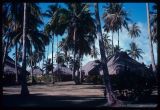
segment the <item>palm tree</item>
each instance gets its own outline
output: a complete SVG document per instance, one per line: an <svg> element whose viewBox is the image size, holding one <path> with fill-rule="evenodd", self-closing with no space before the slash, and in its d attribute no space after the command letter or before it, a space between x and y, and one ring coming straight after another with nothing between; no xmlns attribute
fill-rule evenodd
<svg viewBox="0 0 160 110"><path fill-rule="evenodd" d="M138 25L135 23L130 27L129 28L129 33L128 33L131 38L135 38L140 36L141 30L140 30Z"/></svg>
<svg viewBox="0 0 160 110"><path fill-rule="evenodd" d="M65 54L63 53L58 52L56 55L56 62L59 64L64 65L65 61Z"/></svg>
<svg viewBox="0 0 160 110"><path fill-rule="evenodd" d="M123 48L121 48L117 45L115 45L114 49L114 53L112 54L114 54L121 51Z"/></svg>
<svg viewBox="0 0 160 110"><path fill-rule="evenodd" d="M23 24L23 43L22 52L23 50L22 59L22 64L21 79L21 95L28 95L29 93L28 87L27 86L26 71L26 20L27 10L26 6L27 8L27 3L24 3L24 9Z"/></svg>
<svg viewBox="0 0 160 110"><path fill-rule="evenodd" d="M24 95L28 93L28 90L26 86L26 76L24 70L25 72L26 66L26 53L30 54L30 48L33 44L34 48L35 49L36 49L44 51L45 49L45 45L47 45L49 40L46 38L48 38L43 32L36 28L38 27L43 24L43 23L40 16L41 16L41 13L39 7L34 3L28 3L26 8L23 7L27 5L24 3L23 5L22 3L14 4L14 3L10 5L9 17L11 20L11 24L12 24L14 28L11 29L13 29L13 33L11 37L11 41L16 41L14 42L20 41L20 46L23 43L22 49L26 51L21 52L23 53L22 58L22 62L23 72L21 73L22 83L22 89L21 94ZM30 19L26 19L26 17L27 16L30 16ZM28 9L27 10L27 14L26 13L26 10L23 9ZM20 12L23 10L24 12L24 13ZM26 25L27 23L27 27L26 29ZM25 14L27 15L24 17ZM23 21L26 20L25 22ZM22 17L23 15L23 19Z"/></svg>
<svg viewBox="0 0 160 110"><path fill-rule="evenodd" d="M97 30L97 34L99 41L99 45L101 57L101 61L103 66L104 79L105 85L106 88L105 88L108 94L108 95L107 99L109 104L111 104L115 103L116 99L116 98L113 92L112 91L111 85L110 81L109 76L107 65L107 59L105 54L104 45L102 33L100 21L99 14L99 10L98 3L95 3L95 14L96 22Z"/></svg>
<svg viewBox="0 0 160 110"><path fill-rule="evenodd" d="M156 10L157 12L158 8L156 4L154 4L152 8L153 10L154 11L150 12L151 21L150 26L151 24L151 32L152 40L155 44L157 41L157 15Z"/></svg>
<svg viewBox="0 0 160 110"><path fill-rule="evenodd" d="M147 17L148 29L149 43L150 52L151 56L151 59L153 71L153 72L157 73L156 72L155 59L154 58L153 47L151 35L150 24L150 20L149 9L149 5L147 2L146 5Z"/></svg>
<svg viewBox="0 0 160 110"><path fill-rule="evenodd" d="M59 46L60 50L64 52L65 62L67 62L67 66L69 67L69 66L68 63L69 65L68 61L69 63L70 57L69 53L68 55L69 51L69 47L67 43L66 42L67 39L62 38L62 39L59 44Z"/></svg>
<svg viewBox="0 0 160 110"><path fill-rule="evenodd" d="M127 23L130 19L128 18L128 14L123 8L123 4L121 3L110 3L108 7L105 9L107 10L105 14L104 12L103 18L105 19L109 19L105 22L106 26L104 26L108 29L106 30L112 30L113 33L115 31L118 32L118 47L119 45L119 30L122 30L122 27L126 28L128 31L128 23Z"/></svg>
<svg viewBox="0 0 160 110"><path fill-rule="evenodd" d="M144 58L140 55L145 52L142 51L142 49L138 48L136 44L133 42L131 42L130 45L130 50L127 50L128 54L134 59L136 60L137 57L138 59L141 58L143 59Z"/></svg>
<svg viewBox="0 0 160 110"><path fill-rule="evenodd" d="M49 73L53 68L53 66L51 62L51 59L47 59L44 63L43 68L46 72L46 74L50 74Z"/></svg>
<svg viewBox="0 0 160 110"><path fill-rule="evenodd" d="M11 42L10 36L13 36L12 26L13 28L11 21L11 19L9 17L9 11L10 3L4 3L3 6L2 15L3 13L2 22L2 40L3 38L2 43L3 50L2 57L2 69L4 69L5 60L8 53L8 49L10 48Z"/></svg>
<svg viewBox="0 0 160 110"><path fill-rule="evenodd" d="M94 45L91 51L91 54L90 54L92 58L97 58L98 54L99 56L98 48L94 47L96 46Z"/></svg>
<svg viewBox="0 0 160 110"><path fill-rule="evenodd" d="M66 31L67 31L67 35L65 39L67 44L68 42L69 50L73 51L74 55L74 60L75 62L76 54L79 54L79 60L83 55L84 54L89 54L91 50L91 46L94 42L95 37L94 32L95 34L95 26L93 20L89 11L88 4L82 3L69 3L65 5L68 7L64 8L59 8L57 12L58 15L57 16L55 15L53 16L54 20L59 20L55 23L58 23L55 28L54 30L59 30L55 32L62 34ZM75 77L75 73L76 69L74 65L73 72L73 80Z"/></svg>
<svg viewBox="0 0 160 110"><path fill-rule="evenodd" d="M111 4L106 4L105 9L105 11L103 15L104 24L103 28L105 29L103 30L107 32L112 31L112 55L114 52L114 46L113 41L114 43L113 39L113 35L117 30L116 31L117 28L113 21L112 21L114 16L113 16L112 12L113 14L114 7L113 3L109 3Z"/></svg>
<svg viewBox="0 0 160 110"><path fill-rule="evenodd" d="M110 44L111 40L110 40L108 35L107 34L103 34L104 45L105 47L105 51L107 55L108 56L112 54L113 54L112 51L112 45Z"/></svg>
<svg viewBox="0 0 160 110"><path fill-rule="evenodd" d="M49 35L51 36L52 46L52 66L53 64L53 51L54 39L54 35L56 35L57 37L57 51L58 53L58 34L62 35L64 33L63 30L62 30L59 28L58 27L59 24L58 23L59 18L58 17L60 6L59 8L58 4L53 4L55 5L50 5L48 10L47 10L45 14L44 12L44 16L51 18L50 19L50 20L45 27L45 32ZM53 71L52 69L52 73L53 75Z"/></svg>

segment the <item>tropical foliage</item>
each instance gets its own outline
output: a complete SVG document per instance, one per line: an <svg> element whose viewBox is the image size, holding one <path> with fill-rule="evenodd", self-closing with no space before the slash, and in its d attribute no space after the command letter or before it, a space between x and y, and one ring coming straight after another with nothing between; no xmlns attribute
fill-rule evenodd
<svg viewBox="0 0 160 110"><path fill-rule="evenodd" d="M138 58L136 59L143 58L141 54L145 53L141 50L143 49L138 48L138 46L133 42L131 42L130 45L130 50L127 50L128 54L134 59Z"/></svg>
<svg viewBox="0 0 160 110"><path fill-rule="evenodd" d="M132 24L129 28L129 33L128 33L132 39L133 38L139 37L141 32L138 25L136 23Z"/></svg>

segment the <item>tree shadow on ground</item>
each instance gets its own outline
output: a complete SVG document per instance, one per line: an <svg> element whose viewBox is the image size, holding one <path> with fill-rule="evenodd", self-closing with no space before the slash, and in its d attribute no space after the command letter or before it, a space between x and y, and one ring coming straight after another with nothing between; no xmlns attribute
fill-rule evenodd
<svg viewBox="0 0 160 110"><path fill-rule="evenodd" d="M62 108L67 107L94 107L105 104L106 102L106 98L105 100L102 96L101 98L99 97L83 97L67 96L41 96L41 94L31 94L30 96L22 97L24 96L16 95L7 95L3 96L3 106L6 107L58 107Z"/></svg>
<svg viewBox="0 0 160 110"><path fill-rule="evenodd" d="M85 96L86 97L70 96L65 95L55 96L45 96L42 94L31 94L31 95L24 97L20 95L4 95L3 98L3 106L6 107L51 107L55 108L76 107L95 107L104 107L106 104L107 100L103 97L99 97ZM146 97L138 101L130 102L128 103L132 104L156 104L157 102L158 101L156 96L154 95L153 95L148 98ZM129 102L125 102L127 103Z"/></svg>

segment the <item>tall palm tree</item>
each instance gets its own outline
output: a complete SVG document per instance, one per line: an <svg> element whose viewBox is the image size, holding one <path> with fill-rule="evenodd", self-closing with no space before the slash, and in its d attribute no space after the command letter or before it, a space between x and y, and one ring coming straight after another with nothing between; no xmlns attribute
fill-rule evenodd
<svg viewBox="0 0 160 110"><path fill-rule="evenodd" d="M112 90L110 81L109 76L109 74L107 66L107 59L105 54L104 45L102 33L100 21L99 14L99 10L98 3L96 3L94 4L95 8L95 14L96 22L97 30L97 34L99 41L99 45L101 57L101 61L103 66L104 79L106 90L108 95L107 99L109 104L111 104L115 103L116 99L116 98Z"/></svg>
<svg viewBox="0 0 160 110"><path fill-rule="evenodd" d="M152 40L155 44L157 41L157 12L156 12L158 9L158 7L155 3L152 8L153 11L150 11L151 23L150 21L151 28L151 32Z"/></svg>
<svg viewBox="0 0 160 110"><path fill-rule="evenodd" d="M11 23L13 26L13 34L9 37L13 40L11 41L20 41L20 45L24 44L23 45L22 51L23 49L22 62L23 72L21 73L22 85L22 89L21 94L24 95L28 93L28 90L26 86L26 76L24 70L25 72L26 66L26 53L30 53L30 49L31 45L33 45L35 49L42 50L44 51L45 50L45 46L48 42L47 36L37 29L37 27L38 27L43 24L43 23L40 16L41 16L41 13L39 8L37 4L33 3L28 3L26 7L26 3L22 3L14 4L16 3L11 3L10 5L9 16L10 20L11 18ZM26 19L26 16L30 16L30 19ZM26 11L27 9L27 13L26 15ZM25 9L24 7L25 5ZM27 28L26 26L27 24Z"/></svg>
<svg viewBox="0 0 160 110"><path fill-rule="evenodd" d="M150 53L152 65L153 71L153 72L157 73L156 72L155 59L154 58L153 47L151 35L151 33L150 26L151 28L150 23L150 18L149 9L149 5L147 2L146 4L147 17L148 29L149 43Z"/></svg>
<svg viewBox="0 0 160 110"><path fill-rule="evenodd" d="M118 47L119 45L119 30L122 30L122 27L126 28L128 31L128 24L127 22L131 20L128 18L128 14L123 8L123 4L121 3L112 3L108 4L111 5L107 7L106 10L109 10L105 12L107 13L104 13L103 17L104 19L108 19L106 23L105 21L106 26L108 29L109 30L115 31L118 32ZM108 23L110 24L107 24Z"/></svg>
<svg viewBox="0 0 160 110"><path fill-rule="evenodd" d="M130 50L127 50L128 54L134 59L136 60L137 57L137 59L142 58L143 59L142 55L141 54L145 53L141 50L143 49L138 48L138 46L133 42L131 42L130 45Z"/></svg>
<svg viewBox="0 0 160 110"><path fill-rule="evenodd" d="M92 58L97 58L98 54L99 56L98 48L94 47L96 46L94 45L91 51L91 54L90 54Z"/></svg>
<svg viewBox="0 0 160 110"><path fill-rule="evenodd" d="M76 54L79 54L79 57L82 57L84 53L85 54L89 54L91 50L91 46L94 42L95 37L94 32L95 34L95 26L93 20L89 11L88 4L82 3L67 3L66 6L66 8L59 8L58 12L57 10L58 16L53 15L54 20L59 20L55 23L58 23L55 28L55 30L59 30L59 32L55 31L58 33L63 34L66 30L67 34L67 37L65 38L67 43L69 42L69 44L68 45L70 50L73 51L74 55L74 60L75 62ZM74 65L73 70L73 80L75 77L75 73L76 69Z"/></svg>
<svg viewBox="0 0 160 110"><path fill-rule="evenodd" d="M28 95L29 93L28 87L27 86L26 71L26 22L27 8L27 3L24 3L24 9L23 24L23 43L22 52L23 50L22 59L22 64L21 79L21 95Z"/></svg>
<svg viewBox="0 0 160 110"><path fill-rule="evenodd" d="M107 55L108 56L112 54L113 54L112 51L112 45L110 43L111 41L108 35L107 34L103 34L104 45L105 47L105 51Z"/></svg>
<svg viewBox="0 0 160 110"><path fill-rule="evenodd" d="M9 13L10 9L9 11L10 3L4 3L2 8L2 12L3 16L2 19L2 45L3 49L2 58L2 69L4 69L5 60L8 53L8 49L10 48L11 41L10 36L13 36L12 26L13 28L11 21L11 19L9 17Z"/></svg>
<svg viewBox="0 0 160 110"><path fill-rule="evenodd" d="M113 41L114 43L113 39L113 35L117 30L117 28L113 21L112 21L114 16L113 16L112 12L113 13L114 8L114 4L112 3L108 4L106 4L105 9L105 11L103 15L104 25L103 27L104 29L105 32L106 30L107 34L110 30L112 33L112 55L114 52L114 46Z"/></svg>
<svg viewBox="0 0 160 110"><path fill-rule="evenodd" d="M53 54L53 50L54 46L53 48L54 42L54 35L56 35L57 36L57 40L58 40L58 34L62 35L63 32L60 31L60 28L59 30L57 29L58 25L58 15L60 6L59 8L58 4L53 4L55 5L50 5L48 10L47 10L45 14L44 12L44 16L51 18L50 19L50 20L45 27L45 32L51 36L50 39L51 37L52 49L52 66L53 64L53 56L54 58ZM53 74L53 69L52 71L52 76ZM58 46L57 48L58 51ZM57 44L58 45L58 41Z"/></svg>
<svg viewBox="0 0 160 110"><path fill-rule="evenodd" d="M60 50L64 52L65 60L67 63L68 68L69 66L69 62L70 58L69 51L69 47L67 43L66 44L66 39L62 38L62 39L59 44L59 46Z"/></svg>
<svg viewBox="0 0 160 110"><path fill-rule="evenodd" d="M133 23L131 27L129 27L129 32L128 33L130 37L134 39L135 38L140 36L141 30L140 30L138 25L135 23L134 24Z"/></svg>

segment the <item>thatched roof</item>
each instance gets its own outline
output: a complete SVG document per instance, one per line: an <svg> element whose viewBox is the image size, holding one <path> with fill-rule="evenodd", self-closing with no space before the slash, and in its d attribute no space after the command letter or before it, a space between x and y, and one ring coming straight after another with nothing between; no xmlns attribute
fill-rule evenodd
<svg viewBox="0 0 160 110"><path fill-rule="evenodd" d="M93 60L95 61L91 61L86 64L87 65L82 66L82 71L86 72L85 73L85 75L96 74L100 73L99 72L100 65L100 61L98 60Z"/></svg>
<svg viewBox="0 0 160 110"><path fill-rule="evenodd" d="M68 75L72 75L72 71L68 68L61 65L57 65L57 67L53 69L53 73L55 74L59 73L57 74Z"/></svg>
<svg viewBox="0 0 160 110"><path fill-rule="evenodd" d="M126 69L133 72L138 72L148 69L145 65L138 62L130 57L129 56L126 52L118 52L113 55L109 57L108 58L107 66L108 66L109 75L115 75L120 73L124 73L124 72ZM101 73L100 71L101 75L103 73L101 69Z"/></svg>
<svg viewBox="0 0 160 110"><path fill-rule="evenodd" d="M34 67L33 68L33 75L42 75L43 73L43 71L40 67L36 66ZM32 70L32 69L30 69L29 71L31 74Z"/></svg>
<svg viewBox="0 0 160 110"><path fill-rule="evenodd" d="M147 71L145 70L149 71L147 67L143 64L140 63L128 56L129 55L125 52L118 52L113 55L108 57L107 59L108 59L107 63L109 74L110 75L115 75L120 73L124 73L123 71L127 70L126 69L131 71L134 72ZM98 74L104 75L103 74L100 61L98 60L94 60L96 61L91 61L87 63L87 64L82 67L82 69L85 73L85 75Z"/></svg>
<svg viewBox="0 0 160 110"><path fill-rule="evenodd" d="M4 67L4 74L15 74L16 72L15 65L15 61L11 58L8 56L6 56L6 59ZM17 63L18 74L20 74L21 68L21 66ZM27 74L31 74L28 72L27 70Z"/></svg>

